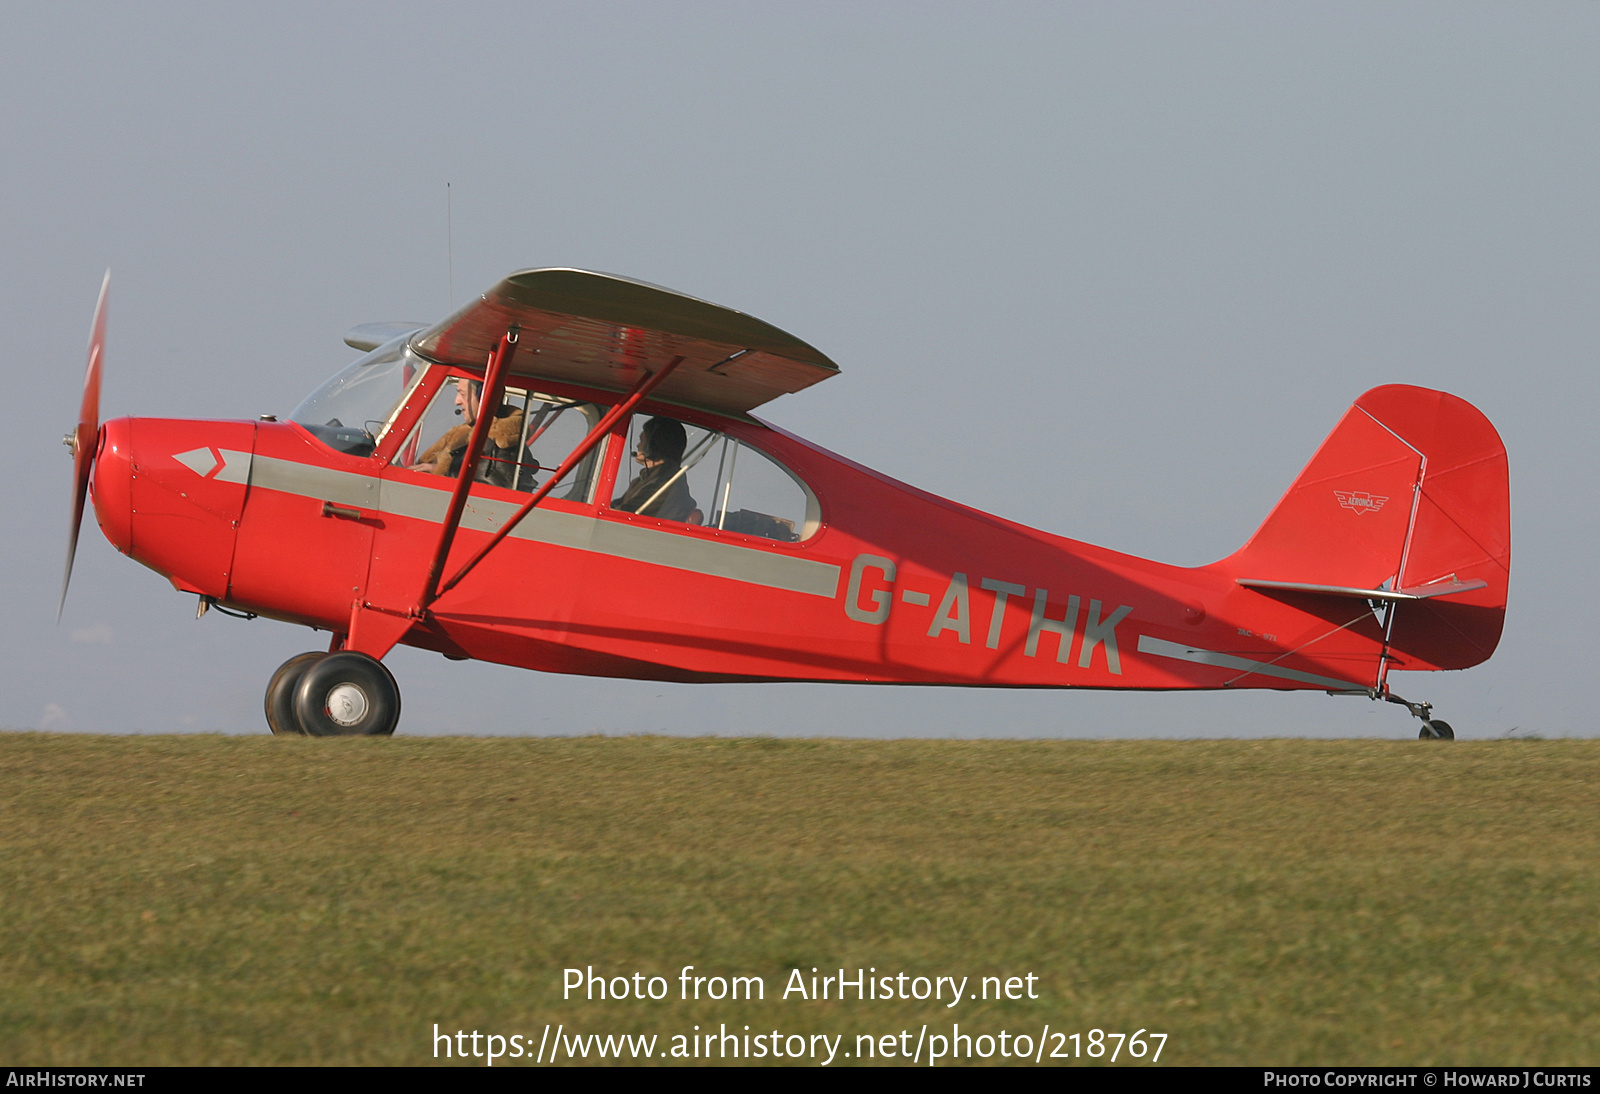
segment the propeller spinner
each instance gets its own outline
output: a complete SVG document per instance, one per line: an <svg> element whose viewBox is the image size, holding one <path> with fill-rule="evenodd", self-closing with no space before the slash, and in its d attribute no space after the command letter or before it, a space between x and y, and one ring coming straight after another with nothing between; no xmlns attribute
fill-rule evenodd
<svg viewBox="0 0 1600 1094"><path fill-rule="evenodd" d="M78 420L74 430L66 435L63 442L72 449L74 464L74 498L62 590L58 610L58 623L61 617L71 576L99 429L99 402L106 319L106 307L110 273L108 268L104 278L93 318L88 349L88 360Z"/></svg>

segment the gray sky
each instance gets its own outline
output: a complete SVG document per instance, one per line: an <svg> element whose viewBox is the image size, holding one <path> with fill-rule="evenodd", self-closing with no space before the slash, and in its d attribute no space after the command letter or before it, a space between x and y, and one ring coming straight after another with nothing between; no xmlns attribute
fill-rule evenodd
<svg viewBox="0 0 1600 1094"><path fill-rule="evenodd" d="M103 269L114 270L103 413L203 418L282 413L353 355L339 338L359 321L440 318L449 307L445 186L453 188L456 301L521 267L568 264L634 276L753 313L810 341L843 365L843 376L765 408L769 420L912 484L1049 531L1182 565L1209 562L1243 543L1356 395L1387 381L1438 387L1472 400L1497 424L1511 455L1514 546L1509 622L1495 659L1463 674L1396 674L1396 690L1435 702L1462 736L1588 735L1597 594L1596 348L1600 343L1600 5L1524 5L322 4L9 6L0 52L0 313L14 343L3 364L14 394L0 409L15 458L4 481L0 725L84 730L265 732L260 695L273 668L320 637L280 623L193 617L194 599L113 552L89 519L63 624L55 625L71 466L59 439L75 418L88 322ZM548 676L400 649L389 659L405 694L401 732L1168 736L1415 735L1402 709L1316 693L1156 695L774 685L688 687Z"/></svg>

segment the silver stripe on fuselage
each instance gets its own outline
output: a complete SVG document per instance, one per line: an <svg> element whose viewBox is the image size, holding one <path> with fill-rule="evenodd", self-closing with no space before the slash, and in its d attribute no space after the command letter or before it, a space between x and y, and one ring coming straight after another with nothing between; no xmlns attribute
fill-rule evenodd
<svg viewBox="0 0 1600 1094"><path fill-rule="evenodd" d="M837 595L841 567L819 561L556 510L535 508L511 533L510 537L580 550L831 599ZM259 455L255 456L249 480L253 486L435 523L443 523L451 493L424 486ZM460 526L475 531L494 532L516 512L519 504L470 495Z"/></svg>
<svg viewBox="0 0 1600 1094"><path fill-rule="evenodd" d="M223 465L213 477L218 481L241 484L248 484L253 460L253 453L234 450L221 449L217 450L223 459Z"/></svg>
<svg viewBox="0 0 1600 1094"><path fill-rule="evenodd" d="M1336 690L1348 690L1363 686L1350 681L1317 675L1237 656L1192 647L1140 634L1137 644L1138 652L1248 673L1312 684Z"/></svg>

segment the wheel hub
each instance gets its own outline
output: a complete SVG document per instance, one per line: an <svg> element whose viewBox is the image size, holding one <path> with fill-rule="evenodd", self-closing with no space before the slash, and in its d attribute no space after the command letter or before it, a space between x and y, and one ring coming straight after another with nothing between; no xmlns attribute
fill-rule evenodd
<svg viewBox="0 0 1600 1094"><path fill-rule="evenodd" d="M326 703L326 708L329 718L341 726L348 727L358 724L366 715L369 709L368 699L364 691L356 685L347 683L336 686L329 692Z"/></svg>

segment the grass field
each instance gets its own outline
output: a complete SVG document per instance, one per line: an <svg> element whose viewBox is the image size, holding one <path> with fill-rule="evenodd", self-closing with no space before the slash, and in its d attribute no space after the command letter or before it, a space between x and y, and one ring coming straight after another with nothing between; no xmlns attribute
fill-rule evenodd
<svg viewBox="0 0 1600 1094"><path fill-rule="evenodd" d="M101 737L6 733L0 740L0 1062L13 1064L432 1063L431 1026L537 1037L547 1022L573 1032L671 1035L701 1028L846 1035L938 1031L1152 1031L1168 1033L1161 1063L1600 1063L1600 742L1064 742L658 739L418 739L331 741L203 737ZM1037 975L1038 999L960 1002L780 1000L793 968L935 975ZM667 977L668 1002L561 1000L563 968ZM679 967L765 978L765 1002L677 1001Z"/></svg>

